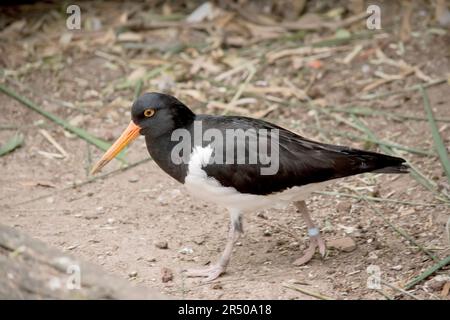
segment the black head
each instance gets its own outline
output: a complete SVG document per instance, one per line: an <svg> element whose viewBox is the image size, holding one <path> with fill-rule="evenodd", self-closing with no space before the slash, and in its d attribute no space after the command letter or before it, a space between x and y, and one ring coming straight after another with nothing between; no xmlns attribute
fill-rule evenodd
<svg viewBox="0 0 450 320"><path fill-rule="evenodd" d="M94 166L91 172L93 174L99 171L133 140L137 138L140 134L145 135L147 143L165 134L170 134L175 130L179 128L184 128L193 122L195 115L191 110L178 100L172 96L158 93L145 93L134 102L131 111L132 120L121 135L106 152L98 162Z"/></svg>
<svg viewBox="0 0 450 320"><path fill-rule="evenodd" d="M145 136L158 137L164 134L171 132L177 128L181 128L191 123L194 119L195 115L190 109L177 99L172 96L164 94L152 92L153 93L146 93L139 97L133 104L131 112L132 121L141 128L140 133Z"/></svg>

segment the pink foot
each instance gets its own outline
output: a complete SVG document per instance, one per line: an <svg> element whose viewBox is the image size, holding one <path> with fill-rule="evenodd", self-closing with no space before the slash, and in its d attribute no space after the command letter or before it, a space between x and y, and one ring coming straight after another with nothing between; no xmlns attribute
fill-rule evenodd
<svg viewBox="0 0 450 320"><path fill-rule="evenodd" d="M218 264L214 264L206 268L198 269L190 269L184 270L184 271L188 277L204 277L206 278L201 281L205 282L209 282L212 281L216 279L225 272L225 268Z"/></svg>
<svg viewBox="0 0 450 320"><path fill-rule="evenodd" d="M297 259L292 263L297 266L303 265L307 263L311 260L314 255L317 248L319 249L319 253L320 253L322 257L325 257L326 251L326 246L324 240L319 236L321 235L316 235L318 236L310 237L310 244L308 248L306 250L303 256Z"/></svg>

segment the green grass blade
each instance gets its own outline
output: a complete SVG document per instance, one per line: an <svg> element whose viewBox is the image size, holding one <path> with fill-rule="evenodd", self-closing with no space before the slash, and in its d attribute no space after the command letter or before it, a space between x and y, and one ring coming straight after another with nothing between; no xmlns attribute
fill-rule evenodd
<svg viewBox="0 0 450 320"><path fill-rule="evenodd" d="M24 138L22 134L18 133L17 133L12 137L1 147L0 148L0 157L7 154L7 153L11 152L17 148L18 148L23 144Z"/></svg>
<svg viewBox="0 0 450 320"><path fill-rule="evenodd" d="M450 256L447 256L447 257L443 259L426 270L418 276L415 278L405 286L405 290L409 290L422 281L427 278L434 273L448 264L450 264Z"/></svg>
<svg viewBox="0 0 450 320"><path fill-rule="evenodd" d="M420 91L422 95L425 109L430 126L435 147L440 159L443 168L447 176L448 180L450 184L450 162L446 147L439 132L430 104L428 96L424 88L420 87Z"/></svg>
<svg viewBox="0 0 450 320"><path fill-rule="evenodd" d="M424 121L428 121L427 117L423 117L406 114L402 114L373 109L368 107L360 107L354 106L349 108L337 107L329 107L327 108L333 112L342 113L354 114L358 116L371 116L369 117L381 116L397 121L407 120ZM435 118L436 122L441 122L450 123L450 118Z"/></svg>
<svg viewBox="0 0 450 320"><path fill-rule="evenodd" d="M138 99L141 94L143 85L143 83L142 79L139 79L136 84L135 87L134 96L135 100Z"/></svg>
<svg viewBox="0 0 450 320"><path fill-rule="evenodd" d="M382 98L393 95L407 92L412 91L419 90L422 85L418 85L416 84L404 89L394 91L390 91L381 93L367 94L360 97L361 100L369 100ZM430 82L422 86L425 87L429 87L447 82L449 80L446 78L442 78Z"/></svg>

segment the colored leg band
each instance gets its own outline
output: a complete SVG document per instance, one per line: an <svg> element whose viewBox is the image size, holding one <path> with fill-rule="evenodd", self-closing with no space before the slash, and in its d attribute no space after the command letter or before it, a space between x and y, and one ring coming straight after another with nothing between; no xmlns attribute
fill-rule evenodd
<svg viewBox="0 0 450 320"><path fill-rule="evenodd" d="M317 228L309 228L308 231L308 235L311 237L318 236L319 234L319 229Z"/></svg>

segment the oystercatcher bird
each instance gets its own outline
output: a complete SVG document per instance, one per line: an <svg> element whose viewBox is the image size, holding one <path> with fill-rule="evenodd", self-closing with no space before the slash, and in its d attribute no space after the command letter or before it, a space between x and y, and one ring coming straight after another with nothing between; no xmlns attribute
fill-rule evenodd
<svg viewBox="0 0 450 320"><path fill-rule="evenodd" d="M285 206L294 203L307 225L310 243L303 256L293 262L298 265L306 263L312 258L317 248L323 257L326 249L325 243L309 214L305 202L309 194L335 179L367 172L388 173L405 173L409 171L404 159L367 151L312 141L271 123L261 120L246 117L230 116L196 115L188 107L173 96L159 93L146 93L135 101L131 109L131 121L128 127L92 169L93 174L101 169L129 143L140 135L144 135L149 154L161 169L184 185L193 196L216 204L228 210L231 218L227 243L225 249L218 262L204 269L186 270L188 276L206 277L206 281L214 280L224 273L229 262L233 246L243 231L242 218L243 213L266 208Z"/></svg>

